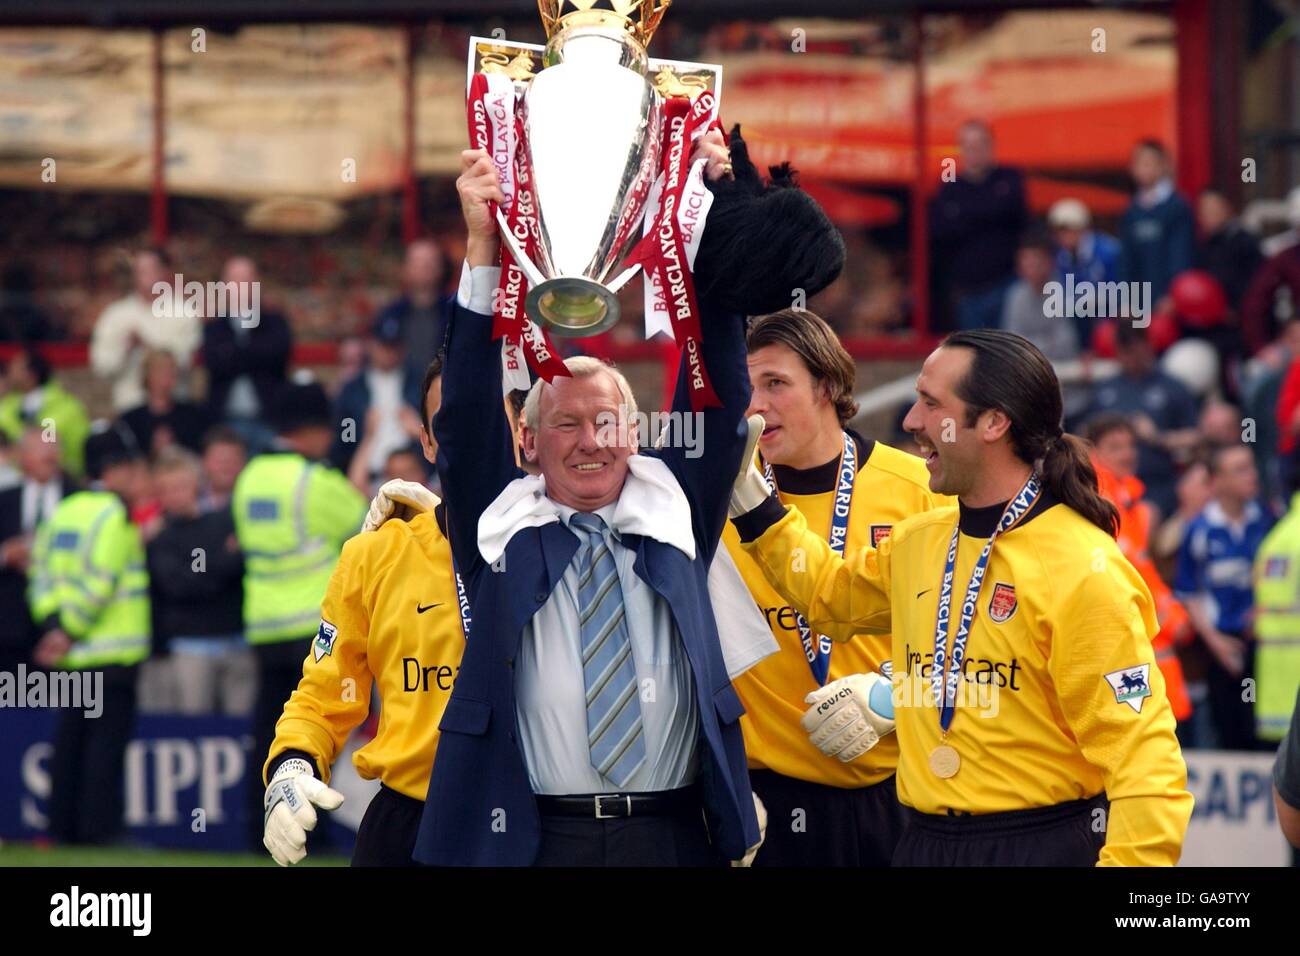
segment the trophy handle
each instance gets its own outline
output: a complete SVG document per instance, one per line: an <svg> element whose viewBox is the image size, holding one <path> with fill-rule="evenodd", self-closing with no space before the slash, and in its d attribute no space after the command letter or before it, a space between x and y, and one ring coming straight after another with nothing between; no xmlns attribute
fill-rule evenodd
<svg viewBox="0 0 1300 956"><path fill-rule="evenodd" d="M545 282L545 277L518 244L510 229L505 216L498 205L496 213L499 234L519 267L524 274L530 288Z"/></svg>
<svg viewBox="0 0 1300 956"><path fill-rule="evenodd" d="M611 292L616 293L633 277L641 267L640 263L636 263L626 269L606 285Z"/></svg>

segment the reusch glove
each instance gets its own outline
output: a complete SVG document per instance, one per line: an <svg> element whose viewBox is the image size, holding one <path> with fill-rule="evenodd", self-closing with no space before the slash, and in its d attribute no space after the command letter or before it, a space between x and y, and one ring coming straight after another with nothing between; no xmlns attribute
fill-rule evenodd
<svg viewBox="0 0 1300 956"><path fill-rule="evenodd" d="M441 503L441 498L420 484L400 479L392 479L382 485L370 505L362 531L374 531L391 518L407 521L421 513L432 511Z"/></svg>
<svg viewBox="0 0 1300 956"><path fill-rule="evenodd" d="M302 861L306 854L306 833L316 827L319 818L314 807L330 810L336 809L345 801L343 796L315 777L311 763L300 758L290 758L282 763L271 780L264 797L264 845L279 865L285 866Z"/></svg>
<svg viewBox="0 0 1300 956"><path fill-rule="evenodd" d="M768 819L767 812L764 805L756 793L751 791L759 829L759 839L757 843L747 849L745 856L739 860L731 861L731 866L738 868L750 867L764 842Z"/></svg>
<svg viewBox="0 0 1300 956"><path fill-rule="evenodd" d="M754 414L747 419L748 435L740 471L734 483L729 502L728 514L732 519L749 512L761 505L773 493L757 464L755 449L765 427L765 422L761 415Z"/></svg>
<svg viewBox="0 0 1300 956"><path fill-rule="evenodd" d="M847 675L807 695L804 702L812 705L801 718L801 724L813 744L826 754L847 763L867 752L876 745L880 737L894 731L895 725L891 682L880 673Z"/></svg>

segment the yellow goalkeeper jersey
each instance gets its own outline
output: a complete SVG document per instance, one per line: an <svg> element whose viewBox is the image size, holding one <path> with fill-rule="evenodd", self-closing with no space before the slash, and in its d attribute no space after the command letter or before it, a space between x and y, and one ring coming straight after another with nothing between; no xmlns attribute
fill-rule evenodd
<svg viewBox="0 0 1300 956"><path fill-rule="evenodd" d="M777 587L820 630L842 641L859 632L892 633L894 700L899 750L897 789L902 803L926 814L1003 812L1056 804L1106 793L1111 803L1100 865L1172 865L1177 861L1193 805L1172 713L1150 643L1158 629L1150 593L1112 538L1070 508L1044 495L1026 517L995 542L974 616L947 743L960 755L960 770L946 780L932 772L928 759L942 739L930 678L937 610L949 542L960 515L961 527L953 585L949 648L972 569L1003 508L940 508L899 522L877 549L863 548L838 558L797 509L788 512L745 546ZM761 515L746 516L742 530L754 534L778 513L774 502Z"/></svg>
<svg viewBox="0 0 1300 956"><path fill-rule="evenodd" d="M810 742L799 721L808 707L803 698L818 687L802 645L795 610L768 581L752 557L742 549L735 526L728 521L722 538L781 649L733 681L746 710L742 723L749 766L814 783L844 788L858 788L878 783L896 772L899 745L893 735L884 736L875 748L848 764L827 756ZM898 521L952 500L929 491L925 463L914 455L857 437L858 467L849 510L845 554L881 543ZM773 468L781 502L800 511L810 531L828 540L840 466L838 459L818 468L796 471L779 467ZM827 683L848 675L887 670L891 652L889 635L859 635L856 640L832 648Z"/></svg>
<svg viewBox="0 0 1300 956"><path fill-rule="evenodd" d="M322 603L320 629L303 664L303 677L279 718L263 777L273 758L286 750L301 750L313 756L322 780L329 781L330 768L351 731L368 717L372 685L377 681L381 707L376 736L352 756L359 774L423 802L438 741L438 726L458 671L466 639L448 542L433 513L424 513L409 521L389 520L376 531L358 534L346 541Z"/></svg>

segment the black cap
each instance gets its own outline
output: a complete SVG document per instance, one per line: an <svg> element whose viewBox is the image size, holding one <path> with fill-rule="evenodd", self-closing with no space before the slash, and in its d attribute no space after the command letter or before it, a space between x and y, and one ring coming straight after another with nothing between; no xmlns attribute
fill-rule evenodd
<svg viewBox="0 0 1300 956"><path fill-rule="evenodd" d="M290 383L282 386L277 393L275 402L269 416L272 424L278 434L285 434L307 427L316 426L333 427L333 412L331 402L319 383L311 382L306 384Z"/></svg>
<svg viewBox="0 0 1300 956"><path fill-rule="evenodd" d="M85 442L84 455L87 474L91 480L100 480L107 469L117 465L142 460L146 457L131 431L119 421L103 429L90 435Z"/></svg>

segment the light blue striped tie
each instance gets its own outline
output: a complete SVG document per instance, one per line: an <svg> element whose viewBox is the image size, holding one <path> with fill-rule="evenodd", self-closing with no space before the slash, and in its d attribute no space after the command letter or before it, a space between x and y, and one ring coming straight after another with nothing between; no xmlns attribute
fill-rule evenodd
<svg viewBox="0 0 1300 956"><path fill-rule="evenodd" d="M602 533L605 524L598 515L575 512L569 523L585 535L575 560L579 575L578 600L589 748L593 768L621 789L646 760L644 733L622 591L616 563Z"/></svg>

